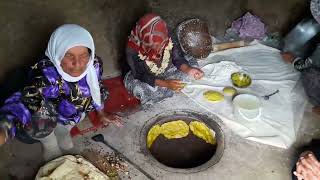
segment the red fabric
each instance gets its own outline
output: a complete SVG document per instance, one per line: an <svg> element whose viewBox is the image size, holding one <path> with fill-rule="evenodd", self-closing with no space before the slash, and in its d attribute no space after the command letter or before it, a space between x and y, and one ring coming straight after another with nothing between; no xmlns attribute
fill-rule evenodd
<svg viewBox="0 0 320 180"><path fill-rule="evenodd" d="M104 108L105 112L107 112L111 113L123 111L127 109L128 108L136 106L140 104L140 101L136 98L130 94L128 92L124 85L122 77L114 77L116 78L108 79L103 81L104 86L107 87L109 94L107 101L104 104Z"/></svg>
<svg viewBox="0 0 320 180"><path fill-rule="evenodd" d="M150 13L145 15L138 21L136 25L131 32L131 34L128 41L128 47L133 49L145 56L147 56L147 60L154 60L155 57L159 58L160 57L161 57L165 46L168 44L169 39L167 26L164 20L161 19L158 15ZM154 49L153 44L159 44L160 48Z"/></svg>
<svg viewBox="0 0 320 180"><path fill-rule="evenodd" d="M104 104L104 111L107 112L112 113L124 111L130 108L132 108L140 104L139 100L133 96L129 94L124 85L122 77L114 77L116 78L107 79L103 81L104 86L106 87L109 93L107 100ZM88 114L90 122L91 122L92 126L85 129L80 130L77 126L73 127L70 132L71 136L73 137L77 135L81 135L85 133L90 131L94 131L104 126L98 119L97 116L97 112L93 111Z"/></svg>

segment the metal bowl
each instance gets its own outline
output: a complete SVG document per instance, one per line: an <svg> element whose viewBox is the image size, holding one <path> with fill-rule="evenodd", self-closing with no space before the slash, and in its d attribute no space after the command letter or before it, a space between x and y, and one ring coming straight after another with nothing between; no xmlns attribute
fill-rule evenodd
<svg viewBox="0 0 320 180"><path fill-rule="evenodd" d="M200 59L202 59L208 57L212 50L212 40L210 35L208 26L207 22L197 18L195 19L189 19L179 24L176 30L176 32L179 42L181 48L183 52L190 55L195 58Z"/></svg>
<svg viewBox="0 0 320 180"><path fill-rule="evenodd" d="M233 85L239 88L245 88L249 86L250 86L252 81L250 76L248 74L241 72L236 72L231 75L231 78Z"/></svg>

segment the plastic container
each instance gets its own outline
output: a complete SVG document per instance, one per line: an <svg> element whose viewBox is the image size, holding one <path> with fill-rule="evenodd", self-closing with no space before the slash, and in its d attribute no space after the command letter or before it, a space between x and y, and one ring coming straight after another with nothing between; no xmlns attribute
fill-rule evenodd
<svg viewBox="0 0 320 180"><path fill-rule="evenodd" d="M234 109L234 114L236 119L240 120L244 120L252 122L259 120L261 116L262 111L261 102L259 98L253 95L249 94L243 94L236 96L233 101Z"/></svg>

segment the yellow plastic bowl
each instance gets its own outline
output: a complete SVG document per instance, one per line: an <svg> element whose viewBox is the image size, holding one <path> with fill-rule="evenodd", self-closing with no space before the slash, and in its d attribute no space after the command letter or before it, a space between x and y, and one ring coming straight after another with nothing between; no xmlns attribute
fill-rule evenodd
<svg viewBox="0 0 320 180"><path fill-rule="evenodd" d="M241 88L245 88L251 85L251 81L252 81L250 76L247 74L240 72L236 72L231 75L231 79L234 86Z"/></svg>

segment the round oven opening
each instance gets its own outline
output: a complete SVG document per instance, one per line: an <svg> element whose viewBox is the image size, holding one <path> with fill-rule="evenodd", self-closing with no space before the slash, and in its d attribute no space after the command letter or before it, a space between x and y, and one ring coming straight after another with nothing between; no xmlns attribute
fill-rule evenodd
<svg viewBox="0 0 320 180"><path fill-rule="evenodd" d="M178 111L166 112L151 119L146 123L142 131L142 147L147 156L149 156L156 164L162 168L176 172L186 170L189 172L195 172L203 170L217 163L220 159L223 153L224 147L224 139L222 131L220 127L215 120L219 118L215 116L211 117L200 113L182 110Z"/></svg>

